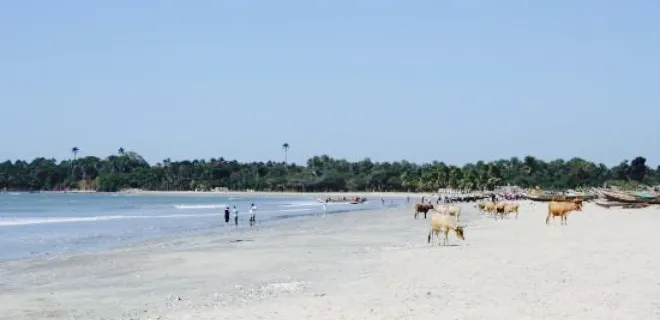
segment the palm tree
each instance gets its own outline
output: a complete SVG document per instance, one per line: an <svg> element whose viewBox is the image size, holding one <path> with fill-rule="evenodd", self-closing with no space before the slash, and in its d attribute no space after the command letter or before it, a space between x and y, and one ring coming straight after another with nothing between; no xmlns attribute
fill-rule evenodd
<svg viewBox="0 0 660 320"><path fill-rule="evenodd" d="M77 159L77 155L80 150L79 148L74 146L71 150L71 151L73 154L73 159L74 161ZM74 174L75 167L75 163L76 162L72 162L71 166L71 170L69 173L69 177L72 177Z"/></svg>
<svg viewBox="0 0 660 320"><path fill-rule="evenodd" d="M282 146L283 150L284 148L285 158L285 164L287 164L288 160L288 150L290 147L289 143L284 143Z"/></svg>
<svg viewBox="0 0 660 320"><path fill-rule="evenodd" d="M125 153L125 149L122 147L121 146L118 150L119 155L124 155Z"/></svg>
<svg viewBox="0 0 660 320"><path fill-rule="evenodd" d="M73 147L71 150L71 151L73 154L74 160L76 160L77 156L77 155L80 150L78 147Z"/></svg>

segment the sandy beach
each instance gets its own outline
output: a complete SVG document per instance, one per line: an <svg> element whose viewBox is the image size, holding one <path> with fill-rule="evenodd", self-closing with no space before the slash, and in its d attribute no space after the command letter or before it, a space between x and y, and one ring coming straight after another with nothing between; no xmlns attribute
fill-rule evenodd
<svg viewBox="0 0 660 320"><path fill-rule="evenodd" d="M547 205L523 203L518 221L510 218L501 221L481 216L472 205L464 205L468 217L465 242L450 236L450 246L443 247L427 245L428 220L413 220L411 208L401 208L285 220L272 227L257 231L243 230L224 235L204 235L150 243L99 253L41 260L18 260L0 263L0 319L355 319L651 319L660 317L660 267L659 242L660 210L654 207L636 210L606 209L587 203L582 212L570 214L567 226L544 224Z"/></svg>

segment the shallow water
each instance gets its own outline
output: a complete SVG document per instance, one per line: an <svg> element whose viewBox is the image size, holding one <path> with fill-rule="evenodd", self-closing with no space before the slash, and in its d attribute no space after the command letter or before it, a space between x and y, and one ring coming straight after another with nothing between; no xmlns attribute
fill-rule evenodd
<svg viewBox="0 0 660 320"><path fill-rule="evenodd" d="M224 206L236 206L239 211L239 228L247 228L249 206L254 202L258 207L257 218L261 224L292 217L319 215L323 208L312 196L286 197L243 197L216 195L175 195L44 193L0 193L0 259L8 259L79 252L119 246L139 241L189 233L226 232L224 221ZM366 210L384 207L378 199L360 205L340 204L328 204L327 214L357 210ZM406 201L388 201L386 206L399 206Z"/></svg>

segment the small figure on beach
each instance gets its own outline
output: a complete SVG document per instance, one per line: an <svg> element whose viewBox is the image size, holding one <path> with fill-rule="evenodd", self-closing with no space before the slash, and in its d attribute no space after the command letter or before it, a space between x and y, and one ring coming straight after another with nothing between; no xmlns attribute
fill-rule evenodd
<svg viewBox="0 0 660 320"><path fill-rule="evenodd" d="M324 219L326 215L327 206L326 208L327 204L326 202L322 202L323 211L322 215Z"/></svg>
<svg viewBox="0 0 660 320"><path fill-rule="evenodd" d="M385 205L385 201L383 197L381 197L381 201L382 205Z"/></svg>
<svg viewBox="0 0 660 320"><path fill-rule="evenodd" d="M406 199L407 203L410 203L410 196L407 196Z"/></svg>
<svg viewBox="0 0 660 320"><path fill-rule="evenodd" d="M229 223L230 215L230 211L229 206L226 206L225 210L224 211L224 216L225 224L228 224Z"/></svg>
<svg viewBox="0 0 660 320"><path fill-rule="evenodd" d="M238 227L238 210L234 204L233 208L233 212L235 227Z"/></svg>
<svg viewBox="0 0 660 320"><path fill-rule="evenodd" d="M253 203L252 203L249 211L250 215L249 223L251 227L255 225L256 225L256 214L257 206Z"/></svg>

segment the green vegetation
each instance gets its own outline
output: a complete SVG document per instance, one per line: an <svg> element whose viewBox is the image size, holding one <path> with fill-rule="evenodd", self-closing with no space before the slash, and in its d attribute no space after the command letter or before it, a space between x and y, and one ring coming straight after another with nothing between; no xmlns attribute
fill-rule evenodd
<svg viewBox="0 0 660 320"><path fill-rule="evenodd" d="M304 191L431 191L446 187L479 190L507 184L529 187L539 186L545 189L556 189L601 186L605 183L628 186L638 184L657 185L660 181L660 167L654 169L647 167L645 158L637 157L630 161L624 161L612 168L577 158L566 161L560 159L547 162L528 156L521 160L515 157L486 163L481 161L460 167L439 162L418 165L407 161L395 162L373 162L368 159L354 162L322 156L316 156L308 160L304 166L282 162L265 162L242 163L222 159L179 161L166 160L151 167L139 154L120 148L118 154L102 159L93 156L79 157L80 148L74 147L71 151L74 159L58 162L54 159L37 158L30 162L20 160L0 162L0 190L50 190L79 189L105 191L116 191L127 188L139 188L147 190L210 190L216 187L225 187L231 190ZM285 158L290 145L284 143Z"/></svg>

